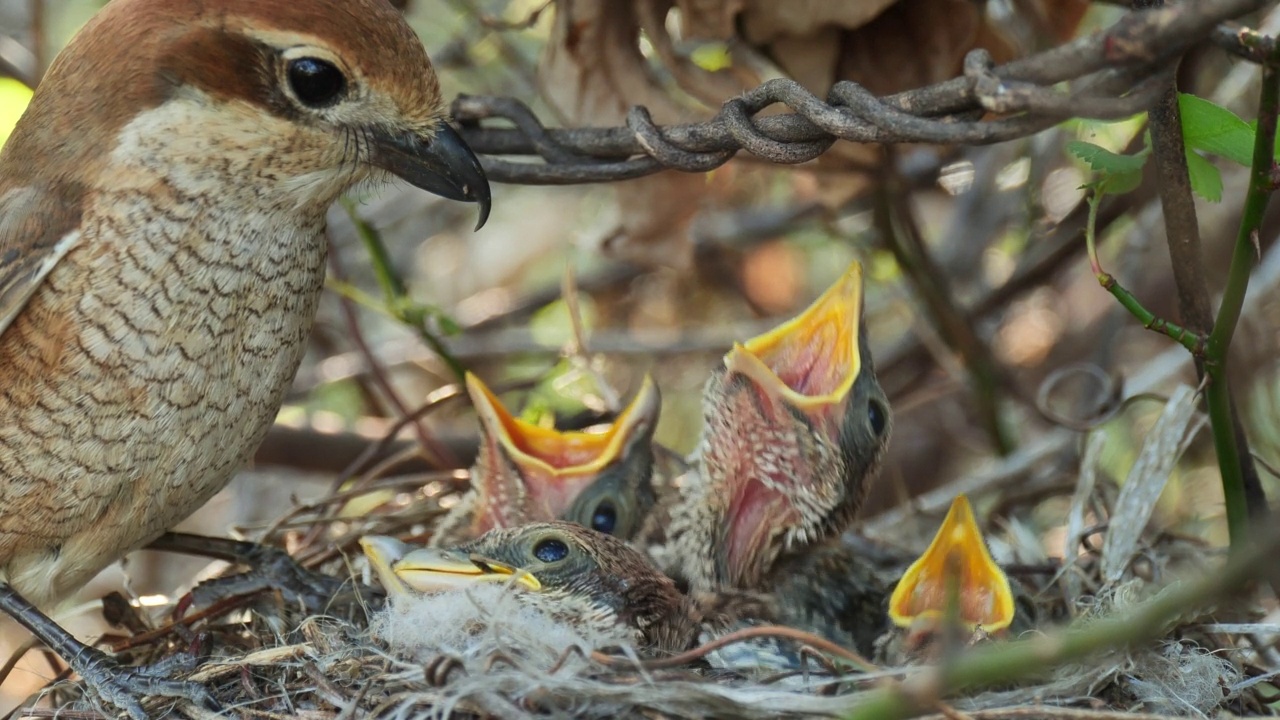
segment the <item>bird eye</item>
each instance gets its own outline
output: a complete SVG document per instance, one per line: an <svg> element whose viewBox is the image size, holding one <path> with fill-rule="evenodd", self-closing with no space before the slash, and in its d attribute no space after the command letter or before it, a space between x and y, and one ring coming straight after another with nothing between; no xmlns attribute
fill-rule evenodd
<svg viewBox="0 0 1280 720"><path fill-rule="evenodd" d="M887 413L884 407L877 401L873 400L868 403L868 420L874 433L877 437L883 434L887 424Z"/></svg>
<svg viewBox="0 0 1280 720"><path fill-rule="evenodd" d="M330 62L315 58L299 58L289 62L287 71L289 84L297 98L305 105L316 108L332 105L342 94L346 87L346 80L341 71Z"/></svg>
<svg viewBox="0 0 1280 720"><path fill-rule="evenodd" d="M568 556L569 552L568 546L561 540L554 538L544 538L534 545L533 552L534 556L541 562L549 564L555 563L563 560Z"/></svg>
<svg viewBox="0 0 1280 720"><path fill-rule="evenodd" d="M604 500L596 506L591 518L590 525L591 529L607 534L612 534L617 526L617 512L612 502L608 500Z"/></svg>

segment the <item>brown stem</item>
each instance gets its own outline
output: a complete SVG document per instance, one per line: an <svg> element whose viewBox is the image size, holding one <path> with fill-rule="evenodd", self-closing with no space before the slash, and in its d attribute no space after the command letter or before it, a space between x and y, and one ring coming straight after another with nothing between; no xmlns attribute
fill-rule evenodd
<svg viewBox="0 0 1280 720"><path fill-rule="evenodd" d="M1207 284L1203 271L1204 262L1193 195L1185 155L1186 151L1174 78L1171 69L1166 89L1148 112L1153 154L1166 230L1166 237L1179 299L1179 312L1183 327L1206 338L1213 330L1214 322ZM1265 516L1267 509L1266 497L1233 396L1230 401L1231 428L1240 460L1246 501L1250 514L1256 517ZM1197 356L1194 360L1198 381L1203 379L1205 372L1203 359ZM1134 7L1153 7L1161 5L1164 0L1136 0Z"/></svg>

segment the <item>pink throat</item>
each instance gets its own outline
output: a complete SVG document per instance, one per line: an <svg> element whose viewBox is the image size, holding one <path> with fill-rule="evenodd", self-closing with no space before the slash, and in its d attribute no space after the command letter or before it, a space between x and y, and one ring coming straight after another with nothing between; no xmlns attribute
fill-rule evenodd
<svg viewBox="0 0 1280 720"><path fill-rule="evenodd" d="M761 581L777 550L770 547L775 537L783 533L787 527L799 519L785 494L768 487L757 478L747 479L731 500L725 516L726 533L724 555L726 561L727 581L730 586L742 588L755 586Z"/></svg>
<svg viewBox="0 0 1280 720"><path fill-rule="evenodd" d="M714 537L722 545L716 554L724 563L718 573L720 581L732 587L745 588L759 583L779 549L773 546L787 531L801 523L801 518L791 496L807 480L791 417L777 399L759 391L753 383L725 394L714 416L709 418L709 430L703 454L704 467L712 481L711 490L722 497L707 499L724 510Z"/></svg>

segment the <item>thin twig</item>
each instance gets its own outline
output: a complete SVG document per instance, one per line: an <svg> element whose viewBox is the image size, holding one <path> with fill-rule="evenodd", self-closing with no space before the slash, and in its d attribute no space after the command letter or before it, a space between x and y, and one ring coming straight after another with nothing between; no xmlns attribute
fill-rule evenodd
<svg viewBox="0 0 1280 720"><path fill-rule="evenodd" d="M912 286L923 301L927 312L940 335L949 347L963 358L980 418L992 445L999 455L1006 456L1014 450L1015 442L1001 416L1001 393L999 370L990 351L965 313L952 302L947 278L930 254L913 214L894 178L882 183L875 214L877 226Z"/></svg>
<svg viewBox="0 0 1280 720"><path fill-rule="evenodd" d="M440 325L453 325L452 320L444 316L439 310L422 305L412 300L403 281L395 271L379 232L359 214L353 202L346 198L343 203L357 235L364 245L369 256L374 274L383 293L386 307L397 320L416 332L450 370L458 381L464 381L466 369L451 353L438 334L428 326L434 318Z"/></svg>

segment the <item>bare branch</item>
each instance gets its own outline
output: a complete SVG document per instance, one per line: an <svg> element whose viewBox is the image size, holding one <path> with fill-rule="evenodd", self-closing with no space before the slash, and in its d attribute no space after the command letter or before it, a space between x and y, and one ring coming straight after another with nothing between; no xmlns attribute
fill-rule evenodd
<svg viewBox="0 0 1280 720"><path fill-rule="evenodd" d="M1110 28L1038 54L994 68L985 50L975 50L966 58L964 76L926 87L880 98L853 82L841 81L832 88L825 102L792 80L774 79L725 104L716 116L700 123L657 127L642 106L629 112L626 127L546 129L528 107L510 98L461 96L453 103L453 114L471 148L486 155L482 162L491 178L502 182L555 185L625 180L669 169L703 173L725 163L742 150L774 163L795 164L815 159L839 139L863 143L989 144L1032 135L1068 117L1119 118L1146 110L1164 87L1158 75L1191 46L1214 35L1220 23L1260 8L1266 0L1201 0L1159 9L1130 11ZM763 109L781 102L794 112L755 119ZM516 124L514 129L481 127L481 120L501 118ZM513 162L494 155L536 155L546 162ZM996 119L983 119L989 111L1003 115ZM1067 92L1053 87L1067 81Z"/></svg>

